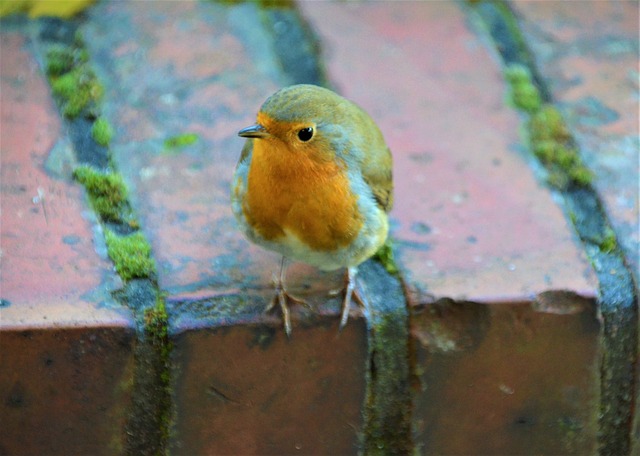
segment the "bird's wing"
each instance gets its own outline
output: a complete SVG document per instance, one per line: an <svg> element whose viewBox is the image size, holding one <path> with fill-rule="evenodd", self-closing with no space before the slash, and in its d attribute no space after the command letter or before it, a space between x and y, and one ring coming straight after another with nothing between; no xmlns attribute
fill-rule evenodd
<svg viewBox="0 0 640 456"><path fill-rule="evenodd" d="M247 139L243 147L240 158L239 157L238 165L239 165L250 159L252 153L253 147L253 139Z"/></svg>
<svg viewBox="0 0 640 456"><path fill-rule="evenodd" d="M393 203L392 159L391 153L388 147L382 148L373 148L369 150L365 161L362 167L362 174L365 181L370 188L379 206L387 212L391 210Z"/></svg>
<svg viewBox="0 0 640 456"><path fill-rule="evenodd" d="M368 126L362 130L369 133L360 137L362 141L359 146L363 152L361 167L363 179L370 188L379 206L387 212L391 210L393 203L392 157L390 149L387 146L382 133L374 121L365 111L358 107L358 124Z"/></svg>

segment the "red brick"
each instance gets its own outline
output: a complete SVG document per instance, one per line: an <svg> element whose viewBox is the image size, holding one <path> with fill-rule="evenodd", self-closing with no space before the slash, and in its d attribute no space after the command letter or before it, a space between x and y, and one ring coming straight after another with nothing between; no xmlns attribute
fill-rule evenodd
<svg viewBox="0 0 640 456"><path fill-rule="evenodd" d="M547 189L537 182L526 160L518 130L521 120L506 103L506 88L496 56L469 28L462 11L454 2L359 3L346 5L321 2L301 2L302 9L321 39L330 78L340 92L362 105L377 120L394 155L395 206L392 212L395 249L412 308L411 331L416 357L415 369L421 387L414 396L415 444L425 454L509 454L529 452L594 452L599 401L599 326L593 309L598 284L572 229ZM566 369L566 359L579 359L576 369Z"/></svg>
<svg viewBox="0 0 640 456"><path fill-rule="evenodd" d="M471 303L442 302L422 308L414 320L412 331L416 341L417 376L421 390L414 405L416 442L423 454L597 454L597 423L599 412L599 341L600 327L594 302L569 297L573 304L561 314L548 313L542 306L520 303L489 306Z"/></svg>
<svg viewBox="0 0 640 456"><path fill-rule="evenodd" d="M46 81L40 72L34 56L27 46L25 34L5 29L0 36L2 49L0 120L2 127L1 155L2 255L0 339L0 363L3 367L0 376L1 404L0 451L12 454L50 454L111 453L121 447L131 374L134 332L131 314L112 302L109 292L116 280L110 263L95 251L94 226L87 215L81 188L68 180L71 164L59 117L51 99Z"/></svg>
<svg viewBox="0 0 640 456"><path fill-rule="evenodd" d="M636 281L640 280L639 252L640 248L639 181L639 128L638 52L639 8L637 1L614 1L582 2L582 7L561 2L536 2L516 1L515 5L526 33L527 42L536 55L538 64L575 135L582 154L588 165L596 174L594 185L604 200L608 214L635 275Z"/></svg>
<svg viewBox="0 0 640 456"><path fill-rule="evenodd" d="M272 274L278 270L280 257L250 244L239 232L230 209L230 182L244 142L236 132L253 122L261 103L284 82L255 4L244 4L232 7L211 2L191 3L157 2L152 9L140 2L105 2L93 9L91 19L83 28L93 55L100 55L106 88L105 110L116 131L112 148L118 167L133 190L133 201L158 262L159 285L166 293L175 345L176 384L176 425L171 447L176 454L273 452L280 453L300 451L304 453L356 452L365 384L366 334L362 317L354 316L345 331L338 336L337 327L339 304L336 299L327 301L327 292L340 284L341 274L322 274L310 267L293 263L287 278L289 289L317 306L316 311L293 308L293 338L286 343L278 314L262 314L273 293ZM173 154L163 150L163 139L186 132L196 132L201 137L197 143ZM271 344L263 348L251 345L255 333L275 333ZM231 398L226 401L216 390Z"/></svg>
<svg viewBox="0 0 640 456"><path fill-rule="evenodd" d="M0 362L3 367L0 376L2 426L0 430L0 447L5 454L25 455L44 454L121 454L125 438L124 430L128 412L133 371L132 347L135 337L133 330L105 325L99 327L81 326L10 330L0 328Z"/></svg>
<svg viewBox="0 0 640 456"><path fill-rule="evenodd" d="M336 322L323 318L319 324L295 328L292 340L288 340L279 325L237 325L182 333L176 340L177 364L181 367L176 398L179 417L171 453L178 454L356 454L359 446L358 434L362 426L361 406L363 402L365 387L366 329L362 320L353 321L339 334Z"/></svg>
<svg viewBox="0 0 640 456"><path fill-rule="evenodd" d="M398 257L410 291L417 301L424 302L429 299L425 294L486 302L524 300L546 290L569 289L586 296L596 296L596 285L594 276L563 215L548 191L537 182L519 151L523 148L518 132L519 118L505 103L505 87L496 58L468 28L461 10L451 2L407 2L393 5L379 2L347 5L321 2L301 2L302 9L320 36L330 78L340 92L363 106L378 122L394 155L395 206L392 212Z"/></svg>

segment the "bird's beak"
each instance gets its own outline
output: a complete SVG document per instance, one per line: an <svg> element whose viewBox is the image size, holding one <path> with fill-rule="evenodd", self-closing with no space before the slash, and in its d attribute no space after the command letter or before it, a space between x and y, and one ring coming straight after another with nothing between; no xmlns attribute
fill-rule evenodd
<svg viewBox="0 0 640 456"><path fill-rule="evenodd" d="M238 132L239 136L247 138L263 138L269 136L267 130L263 126L259 124L254 125L250 126L243 129Z"/></svg>

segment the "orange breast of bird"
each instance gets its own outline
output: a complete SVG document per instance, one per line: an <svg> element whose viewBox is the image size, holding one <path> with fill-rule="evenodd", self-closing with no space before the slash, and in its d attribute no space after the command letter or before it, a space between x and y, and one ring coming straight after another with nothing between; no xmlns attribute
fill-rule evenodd
<svg viewBox="0 0 640 456"><path fill-rule="evenodd" d="M363 219L358 209L358 196L351 191L345 165L333 155L324 153L320 148L313 155L292 153L281 140L253 140L253 152L248 175L247 190L243 204L243 210L247 223L266 240L276 242L280 239L292 235L312 249L323 251L333 251L349 245L357 236L363 224Z"/></svg>

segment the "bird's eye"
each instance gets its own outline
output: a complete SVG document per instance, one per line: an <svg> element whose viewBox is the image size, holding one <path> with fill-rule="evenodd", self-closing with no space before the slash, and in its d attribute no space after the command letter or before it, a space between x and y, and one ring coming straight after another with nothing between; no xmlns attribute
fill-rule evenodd
<svg viewBox="0 0 640 456"><path fill-rule="evenodd" d="M312 127L308 127L302 129L298 131L298 137L301 141L305 142L310 140L313 136L314 131Z"/></svg>

